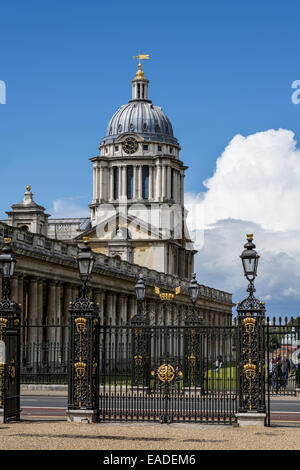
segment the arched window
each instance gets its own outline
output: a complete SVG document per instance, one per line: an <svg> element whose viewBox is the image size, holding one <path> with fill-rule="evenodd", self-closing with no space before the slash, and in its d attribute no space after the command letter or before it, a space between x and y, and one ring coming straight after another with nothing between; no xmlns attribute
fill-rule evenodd
<svg viewBox="0 0 300 470"><path fill-rule="evenodd" d="M127 169L127 197L128 199L132 199L133 197L133 166L128 166Z"/></svg>
<svg viewBox="0 0 300 470"><path fill-rule="evenodd" d="M143 165L142 170L142 195L143 199L148 199L149 197L149 166Z"/></svg>
<svg viewBox="0 0 300 470"><path fill-rule="evenodd" d="M114 199L117 200L119 195L119 171L118 167L114 167L113 173L114 185Z"/></svg>

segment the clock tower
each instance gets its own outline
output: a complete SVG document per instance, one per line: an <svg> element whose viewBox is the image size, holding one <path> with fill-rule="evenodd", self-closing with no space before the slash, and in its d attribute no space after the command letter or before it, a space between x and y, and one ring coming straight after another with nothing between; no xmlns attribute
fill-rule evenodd
<svg viewBox="0 0 300 470"><path fill-rule="evenodd" d="M127 104L121 106L112 117L108 125L106 134L99 146L100 154L90 159L93 164L93 198L90 206L92 228L80 236L88 235L94 251L103 253L159 271L177 275L183 278L190 278L193 271L195 252L185 224L186 214L184 207L184 179L186 167L180 159L180 146L173 134L172 124L160 106L154 106L148 98L148 88L149 82L145 77L142 68L141 60L150 56L139 54L138 70L132 82L132 97Z"/></svg>

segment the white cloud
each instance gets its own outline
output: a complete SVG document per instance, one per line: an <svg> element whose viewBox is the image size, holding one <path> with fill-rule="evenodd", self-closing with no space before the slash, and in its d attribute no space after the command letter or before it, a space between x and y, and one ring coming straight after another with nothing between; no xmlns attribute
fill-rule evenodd
<svg viewBox="0 0 300 470"><path fill-rule="evenodd" d="M192 230L204 233L204 243L195 244L199 252L196 256L195 263L199 281L234 293L235 300L241 300L241 296L246 296L247 282L244 277L241 262L239 256L246 241L245 233L254 233L254 241L261 256L259 267L258 278L256 283L258 296L265 301L286 303L300 301L300 151L296 147L297 143L293 131L280 129L261 132L245 137L239 135L235 136L218 159L215 174L204 183L208 191L196 195L187 194L186 199L190 212L190 222Z"/></svg>
<svg viewBox="0 0 300 470"><path fill-rule="evenodd" d="M53 206L50 212L53 218L62 218L67 217L65 218L76 217L89 217L89 211L87 205L81 206L75 201L86 199L86 196L78 196L76 197L60 198L53 201Z"/></svg>
<svg viewBox="0 0 300 470"><path fill-rule="evenodd" d="M230 218L253 221L266 229L277 230L291 230L300 228L300 150L296 148L296 142L293 131L281 129L261 132L245 137L236 134L217 161L216 171L212 177L204 182L208 190L204 195L203 199L205 224L210 224L220 220Z"/></svg>

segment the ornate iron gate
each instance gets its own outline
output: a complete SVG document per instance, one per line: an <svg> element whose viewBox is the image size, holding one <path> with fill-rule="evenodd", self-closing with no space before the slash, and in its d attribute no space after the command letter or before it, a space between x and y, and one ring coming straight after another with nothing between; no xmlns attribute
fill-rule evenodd
<svg viewBox="0 0 300 470"><path fill-rule="evenodd" d="M100 420L150 421L167 422L230 423L236 422L237 400L237 361L236 356L237 326L205 326L194 324L182 326L152 326L140 324L127 326L117 326L109 325L100 327L100 382L99 415Z"/></svg>
<svg viewBox="0 0 300 470"><path fill-rule="evenodd" d="M18 420L20 416L20 332L18 328L8 328L6 334L6 380L5 395L4 418L4 422L7 422L11 420Z"/></svg>

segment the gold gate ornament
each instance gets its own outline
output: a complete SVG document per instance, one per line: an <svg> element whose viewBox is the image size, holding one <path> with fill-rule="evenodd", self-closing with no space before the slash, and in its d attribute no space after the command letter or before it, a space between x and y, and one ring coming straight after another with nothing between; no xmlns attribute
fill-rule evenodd
<svg viewBox="0 0 300 470"><path fill-rule="evenodd" d="M175 377L175 371L174 367L170 364L167 364L167 366L164 362L158 369L158 376L159 380L163 382L163 383L167 382L169 383L173 381Z"/></svg>

